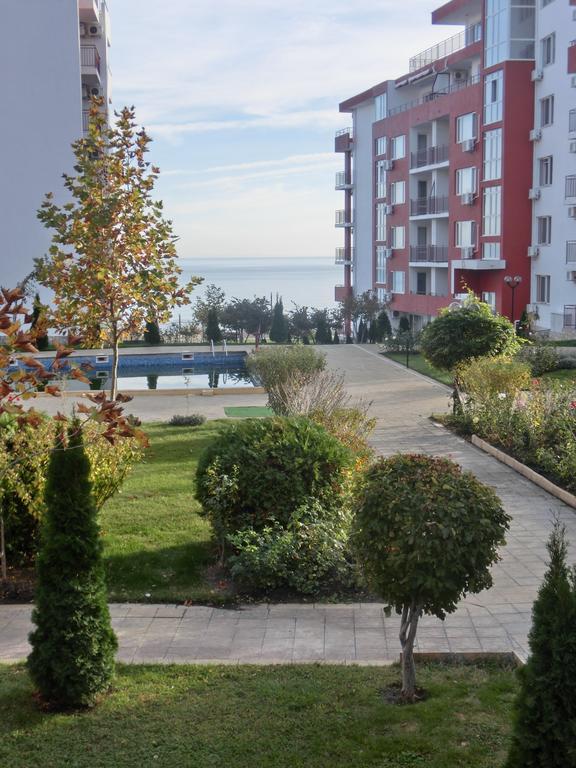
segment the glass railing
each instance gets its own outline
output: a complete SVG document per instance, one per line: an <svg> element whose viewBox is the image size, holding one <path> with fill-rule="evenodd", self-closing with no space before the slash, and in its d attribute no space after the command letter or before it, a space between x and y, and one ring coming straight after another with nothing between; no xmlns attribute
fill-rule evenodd
<svg viewBox="0 0 576 768"><path fill-rule="evenodd" d="M440 59L450 55L469 46L476 42L480 41L482 37L482 26L480 22L468 27L460 32L421 52L409 60L409 71L414 72Z"/></svg>

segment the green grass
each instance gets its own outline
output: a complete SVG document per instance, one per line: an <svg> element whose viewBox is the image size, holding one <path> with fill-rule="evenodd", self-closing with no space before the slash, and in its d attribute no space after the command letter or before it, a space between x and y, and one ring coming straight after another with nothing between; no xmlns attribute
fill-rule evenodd
<svg viewBox="0 0 576 768"><path fill-rule="evenodd" d="M561 381L567 383L576 383L576 369L558 369L544 374L541 378Z"/></svg>
<svg viewBox="0 0 576 768"><path fill-rule="evenodd" d="M171 427L166 425L146 425L145 430L152 442L144 461L136 466L120 492L105 505L100 519L104 534L105 558L109 596L111 601L172 602L190 599L196 601L219 599L217 590L212 589L205 577L205 567L213 561L209 523L199 515L200 507L193 496L195 474L198 456L224 422L213 421L196 428Z"/></svg>
<svg viewBox="0 0 576 768"><path fill-rule="evenodd" d="M418 669L418 682L429 692L429 699L411 707L384 703L380 690L398 679L399 669L315 666L269 667L120 667L114 690L92 711L69 715L40 713L31 697L32 687L23 667L0 667L0 764L12 768L174 768L427 768L498 768L504 763L510 731L511 705L517 688L513 671L491 666L423 666Z"/></svg>
<svg viewBox="0 0 576 768"><path fill-rule="evenodd" d="M230 407L225 407L224 409L226 416L236 418L244 418L265 417L274 416L272 409L265 406L232 406Z"/></svg>
<svg viewBox="0 0 576 768"><path fill-rule="evenodd" d="M409 367L414 370L433 379L449 386L452 385L452 379L449 373L435 368L428 363L420 353L410 354L409 361ZM388 358L403 365L406 365L406 355L403 353L395 353L391 352L384 355Z"/></svg>

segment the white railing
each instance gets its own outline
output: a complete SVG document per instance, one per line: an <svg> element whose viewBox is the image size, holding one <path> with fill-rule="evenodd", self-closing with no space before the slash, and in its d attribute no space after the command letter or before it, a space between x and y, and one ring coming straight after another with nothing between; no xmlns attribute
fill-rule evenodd
<svg viewBox="0 0 576 768"><path fill-rule="evenodd" d="M351 221L347 219L345 210L337 210L335 213L335 226L346 226L351 224ZM349 218L351 219L351 215Z"/></svg>
<svg viewBox="0 0 576 768"><path fill-rule="evenodd" d="M418 54L410 59L409 64L409 71L413 72L436 61L465 48L472 44L481 40L482 34L482 27L481 23L476 23L463 30L459 33L448 38Z"/></svg>
<svg viewBox="0 0 576 768"><path fill-rule="evenodd" d="M351 248L349 254L347 254L347 249L343 247L336 247L335 252L335 264L337 265L350 264L352 261L354 253L354 248Z"/></svg>
<svg viewBox="0 0 576 768"><path fill-rule="evenodd" d="M352 127L345 127L347 128L340 129L336 131L335 136L337 138L340 136L346 135L348 134L352 139L353 135L353 131Z"/></svg>

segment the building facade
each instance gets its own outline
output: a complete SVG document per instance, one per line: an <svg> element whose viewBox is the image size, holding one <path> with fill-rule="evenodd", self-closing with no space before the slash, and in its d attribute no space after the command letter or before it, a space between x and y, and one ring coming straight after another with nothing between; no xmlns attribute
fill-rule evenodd
<svg viewBox="0 0 576 768"><path fill-rule="evenodd" d="M0 145L4 149L0 185L0 286L13 287L30 274L35 259L46 254L51 235L35 217L46 192L54 192L56 201L63 199L62 173L72 171L73 157L70 144L82 136L86 126L91 95L103 96L106 106L110 98L110 76L108 60L110 24L105 0L8 0L2 4L2 19L5 31L0 49L0 69L3 73L3 118L0 122Z"/></svg>
<svg viewBox="0 0 576 768"><path fill-rule="evenodd" d="M336 253L345 270L344 285L336 288L336 298L373 289L389 306L394 317L408 316L416 330L470 289L499 312L517 320L524 309L536 305L534 245L539 208L546 202L544 193L538 199L532 175L540 172L540 145L546 157L544 134L534 116L550 121L550 142L562 141L562 168L570 168L576 158L570 151L568 127L576 103L570 71L575 54L569 38L576 32L570 0L550 0L541 8L541 0L452 0L432 13L432 23L460 25L460 32L410 59L408 73L395 80L387 80L340 104L340 110L351 114L353 127L337 135L335 149L345 155L344 190L347 211L337 214L346 233L345 245ZM570 217L571 174L565 173L558 188L550 183L550 205L561 205L565 231L558 230L559 248L565 248L561 272L568 289L560 301L563 318L571 312L564 308L576 303L576 281L567 280L568 257L575 259L568 230L575 222ZM540 80L534 66L547 50L543 41L557 26L564 31L557 39L561 87L551 69L549 80L554 82L554 105L545 99L547 72ZM551 123L549 109L562 110L562 124Z"/></svg>

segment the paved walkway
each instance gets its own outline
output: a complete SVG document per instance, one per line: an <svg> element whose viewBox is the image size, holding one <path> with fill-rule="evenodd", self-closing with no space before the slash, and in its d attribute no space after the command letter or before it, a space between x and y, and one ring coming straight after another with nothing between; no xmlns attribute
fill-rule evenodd
<svg viewBox="0 0 576 768"><path fill-rule="evenodd" d="M484 453L431 422L428 416L447 409L448 389L380 357L372 347L325 347L331 367L344 369L350 392L373 401L372 409L379 422L373 440L378 452L417 451L448 456L476 474L480 480L494 487L513 520L501 561L493 568L494 588L466 599L445 622L425 617L418 631L418 652L481 652L514 651L524 658L527 652L527 634L531 621L531 607L546 566L546 542L555 512L566 525L570 542L576 543L576 512ZM398 658L398 617L385 618L380 603L340 605L324 604L307 605L295 604L247 606L234 611L200 606L112 605L113 622L120 641L119 660L134 662L273 663L314 662L383 664ZM27 634L30 628L30 606L1 606L0 611L0 661L17 660L27 655ZM146 403L139 404L141 415L146 419Z"/></svg>

